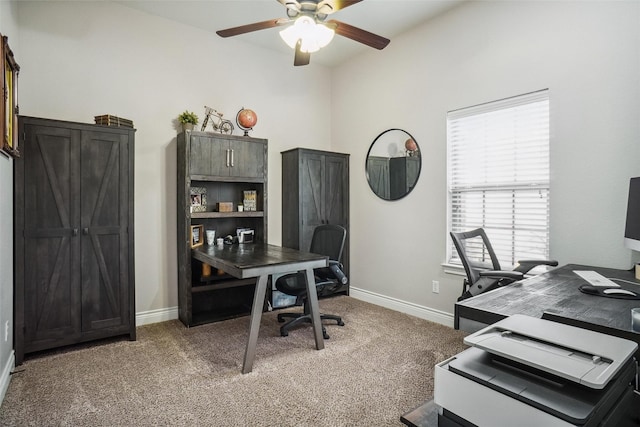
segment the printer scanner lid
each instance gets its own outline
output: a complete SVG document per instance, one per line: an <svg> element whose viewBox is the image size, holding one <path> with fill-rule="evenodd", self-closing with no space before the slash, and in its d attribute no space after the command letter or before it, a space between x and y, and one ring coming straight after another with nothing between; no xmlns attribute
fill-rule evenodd
<svg viewBox="0 0 640 427"><path fill-rule="evenodd" d="M464 343L494 354L595 389L603 389L616 374L627 360L632 357L638 346L635 342L628 340L551 321L522 315L513 315L464 338Z"/></svg>

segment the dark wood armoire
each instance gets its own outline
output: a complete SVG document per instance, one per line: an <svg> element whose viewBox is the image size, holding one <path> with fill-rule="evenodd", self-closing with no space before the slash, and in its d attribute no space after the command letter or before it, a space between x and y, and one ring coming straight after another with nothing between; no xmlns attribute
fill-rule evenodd
<svg viewBox="0 0 640 427"><path fill-rule="evenodd" d="M316 226L323 224L337 224L346 228L347 236L342 261L345 273L349 276L349 154L301 148L297 148L282 152L282 246L305 251L309 250L313 232ZM348 285L344 285L338 292L348 292Z"/></svg>
<svg viewBox="0 0 640 427"><path fill-rule="evenodd" d="M134 233L134 129L95 125L21 116L19 122L22 156L14 162L15 288L15 342L16 364L21 363L26 353L97 339L126 334L135 340Z"/></svg>

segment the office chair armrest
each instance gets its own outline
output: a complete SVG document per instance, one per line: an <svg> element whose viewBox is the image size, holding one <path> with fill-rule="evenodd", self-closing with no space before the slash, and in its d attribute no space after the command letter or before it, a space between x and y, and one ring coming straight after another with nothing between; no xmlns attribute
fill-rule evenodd
<svg viewBox="0 0 640 427"><path fill-rule="evenodd" d="M337 261L329 260L329 266L325 268L322 268L314 270L314 273L316 277L316 282L319 279L323 281L329 280L332 281L337 281L345 286L348 282L348 279L343 271L343 265Z"/></svg>
<svg viewBox="0 0 640 427"><path fill-rule="evenodd" d="M517 271L508 271L490 270L485 271L480 271L479 274L480 277L486 277L498 279L508 279L512 281L522 280L524 277L524 273Z"/></svg>
<svg viewBox="0 0 640 427"><path fill-rule="evenodd" d="M553 266L554 267L558 265L558 261L554 260L518 260L518 266L513 270L518 272L526 273L535 267L541 265Z"/></svg>

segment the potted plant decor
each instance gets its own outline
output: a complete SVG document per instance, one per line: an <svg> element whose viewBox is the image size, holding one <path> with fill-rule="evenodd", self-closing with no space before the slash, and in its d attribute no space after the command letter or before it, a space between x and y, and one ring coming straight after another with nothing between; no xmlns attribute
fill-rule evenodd
<svg viewBox="0 0 640 427"><path fill-rule="evenodd" d="M194 125L198 123L198 116L194 113L186 110L178 116L178 121L182 124L183 130L193 130Z"/></svg>

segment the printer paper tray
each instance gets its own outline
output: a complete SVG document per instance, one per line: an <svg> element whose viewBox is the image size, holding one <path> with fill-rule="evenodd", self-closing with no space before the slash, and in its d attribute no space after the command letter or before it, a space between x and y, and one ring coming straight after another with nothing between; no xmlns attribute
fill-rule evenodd
<svg viewBox="0 0 640 427"><path fill-rule="evenodd" d="M638 346L635 342L604 334L544 320L521 315L513 315L466 337L464 343L566 379L597 389L602 389L619 371L633 355Z"/></svg>
<svg viewBox="0 0 640 427"><path fill-rule="evenodd" d="M537 409L571 425L584 425L597 414L602 414L608 411L629 386L635 375L635 364L633 359L629 360L615 380L602 390L591 389L531 368L527 366L508 361L476 348L470 348L449 360L447 365L435 368L446 370L448 374L465 378L484 389L479 394L491 394L490 389ZM442 385L436 384L436 396L439 389Z"/></svg>

